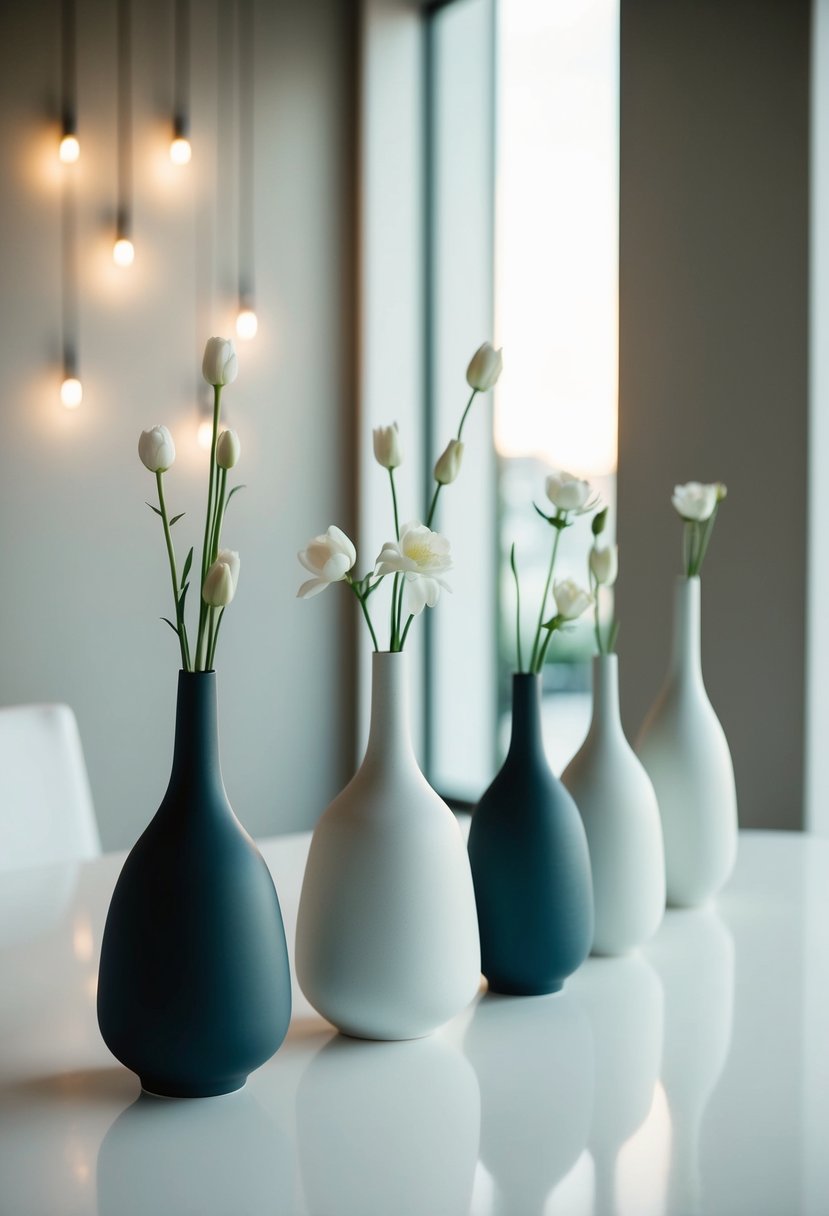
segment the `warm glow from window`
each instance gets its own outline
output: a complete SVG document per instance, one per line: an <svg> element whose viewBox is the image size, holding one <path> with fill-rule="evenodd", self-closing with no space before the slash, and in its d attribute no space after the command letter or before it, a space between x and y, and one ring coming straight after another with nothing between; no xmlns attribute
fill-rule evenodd
<svg viewBox="0 0 829 1216"><path fill-rule="evenodd" d="M173 139L170 146L170 158L173 163L177 165L185 165L190 162L192 155L192 150L189 140L183 137L178 137Z"/></svg>
<svg viewBox="0 0 829 1216"><path fill-rule="evenodd" d="M505 0L499 7L499 159L497 181L497 339L505 353L505 372L497 392L495 430L497 448L504 457L534 456L553 466L596 478L616 470L617 438L618 190L618 0Z"/></svg>
<svg viewBox="0 0 829 1216"><path fill-rule="evenodd" d="M60 141L59 150L59 157L61 161L66 164L71 164L78 161L80 153L80 146L77 137L73 134L65 134Z"/></svg>
<svg viewBox="0 0 829 1216"><path fill-rule="evenodd" d="M200 447L206 451L210 451L211 447L213 427L212 420L206 418L199 423L197 434L197 441Z"/></svg>
<svg viewBox="0 0 829 1216"><path fill-rule="evenodd" d="M83 389L80 380L74 377L68 377L63 380L60 390L60 398L63 405L68 409L75 409L81 405L83 397Z"/></svg>
<svg viewBox="0 0 829 1216"><path fill-rule="evenodd" d="M123 237L116 240L113 249L113 260L117 266L128 267L133 264L135 256L135 251L132 241Z"/></svg>

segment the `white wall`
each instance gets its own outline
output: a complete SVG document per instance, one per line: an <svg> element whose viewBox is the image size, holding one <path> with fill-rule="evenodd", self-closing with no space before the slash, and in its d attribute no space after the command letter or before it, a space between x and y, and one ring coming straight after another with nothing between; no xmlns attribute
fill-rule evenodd
<svg viewBox="0 0 829 1216"><path fill-rule="evenodd" d="M189 513L174 530L180 548L200 542L206 481L203 453L195 446L197 376L204 337L232 330L236 288L232 56L217 61L216 2L193 3L192 165L174 170L167 157L172 86L172 0L134 3L135 266L127 272L113 268L110 255L115 193L115 6L106 0L78 0L79 163L75 168L79 206L80 356L86 399L71 415L59 405L60 173L56 162L59 42L55 2L2 5L0 28L5 58L0 90L2 265L0 300L4 427L0 455L0 551L3 573L0 703L65 699L77 711L105 848L128 846L145 825L164 792L170 765L177 665L176 639L158 617L170 613L171 597L160 526L144 504L155 486L135 455L139 430L163 420L174 432L180 456L167 481L169 506ZM224 774L230 797L242 821L257 835L312 823L346 775L350 761L344 599L331 593L304 604L293 598L301 577L295 550L335 518L353 527L351 475L345 458L353 408L351 228L353 43L349 4L335 0L303 4L283 0L256 5L256 254L259 337L240 347L241 375L225 398L244 447L238 478L249 486L232 504L224 540L243 554L239 596L225 619L218 658Z"/></svg>

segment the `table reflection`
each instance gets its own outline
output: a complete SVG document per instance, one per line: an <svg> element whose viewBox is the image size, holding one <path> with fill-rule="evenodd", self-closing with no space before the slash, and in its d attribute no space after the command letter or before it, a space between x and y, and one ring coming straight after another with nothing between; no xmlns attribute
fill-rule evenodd
<svg viewBox="0 0 829 1216"><path fill-rule="evenodd" d="M478 1154L480 1123L480 1099L475 1074L462 1053L438 1033L420 1040L379 1043L334 1036L311 1060L299 1080L296 1104L296 1132L301 1175L309 1213L347 1213L356 1216L454 1216L468 1212Z"/></svg>
<svg viewBox="0 0 829 1216"><path fill-rule="evenodd" d="M481 1160L493 1183L492 1216L517 1216L544 1212L548 1198L576 1165L587 1143L593 1098L593 1047L590 1026L580 1005L567 990L547 997L507 997L488 994L476 1006L464 1038L464 1050L477 1075L481 1096Z"/></svg>

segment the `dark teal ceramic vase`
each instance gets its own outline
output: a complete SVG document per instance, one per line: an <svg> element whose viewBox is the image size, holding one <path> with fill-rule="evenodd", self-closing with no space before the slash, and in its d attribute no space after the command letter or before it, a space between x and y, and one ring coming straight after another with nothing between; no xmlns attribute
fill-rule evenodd
<svg viewBox="0 0 829 1216"><path fill-rule="evenodd" d="M468 845L478 913L483 971L492 992L519 995L536 995L559 991L564 981L587 957L593 940L594 914L590 861L585 833L575 802L550 769L544 751L541 727L541 676L517 673L513 678L512 737L506 761L473 813Z"/></svg>
<svg viewBox="0 0 829 1216"><path fill-rule="evenodd" d="M100 1031L111 1052L140 1078L144 1091L167 1097L205 1097L240 1089L250 1072L266 1061L279 1047L287 1031L291 1010L290 974L283 923L274 884L262 855L234 815L225 793L219 761L215 672L179 674L174 761L169 785L161 807L126 859L111 901L102 943L97 1002Z"/></svg>

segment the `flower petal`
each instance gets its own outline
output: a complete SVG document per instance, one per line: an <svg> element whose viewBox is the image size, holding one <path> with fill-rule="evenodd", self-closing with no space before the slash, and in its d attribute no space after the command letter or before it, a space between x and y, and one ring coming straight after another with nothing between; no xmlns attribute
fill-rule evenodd
<svg viewBox="0 0 829 1216"><path fill-rule="evenodd" d="M297 598L309 598L320 593L331 585L327 581L315 578L309 580L302 584L297 593Z"/></svg>

